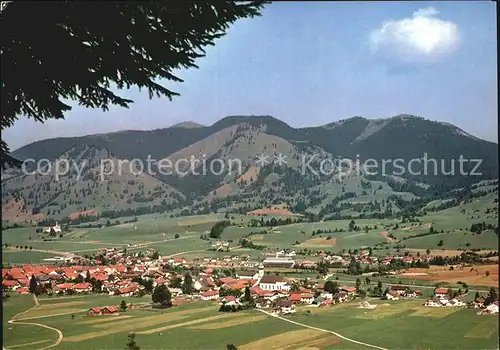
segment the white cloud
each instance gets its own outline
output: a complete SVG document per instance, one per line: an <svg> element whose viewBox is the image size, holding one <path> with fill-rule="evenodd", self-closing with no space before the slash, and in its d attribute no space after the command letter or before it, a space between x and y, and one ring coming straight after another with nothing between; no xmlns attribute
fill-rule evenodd
<svg viewBox="0 0 500 350"><path fill-rule="evenodd" d="M373 53L379 54L390 59L397 59L406 63L433 62L439 61L453 53L457 50L460 42L460 38L458 26L452 22L442 20L436 17L440 13L435 7L429 7L420 9L414 12L411 18L404 18L400 20L390 20L382 23L381 27L371 32L371 42Z"/></svg>

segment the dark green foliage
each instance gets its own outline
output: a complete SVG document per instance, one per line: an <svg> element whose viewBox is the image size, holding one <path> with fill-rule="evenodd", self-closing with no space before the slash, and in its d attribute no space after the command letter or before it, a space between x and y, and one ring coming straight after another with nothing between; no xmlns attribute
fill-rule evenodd
<svg viewBox="0 0 500 350"><path fill-rule="evenodd" d="M136 335L135 333L130 333L128 336L128 341L125 348L127 350L140 350L140 348L136 343L135 339Z"/></svg>
<svg viewBox="0 0 500 350"><path fill-rule="evenodd" d="M242 301L246 302L250 302L252 300L250 288L248 286L246 287L245 288L244 296L242 300Z"/></svg>
<svg viewBox="0 0 500 350"><path fill-rule="evenodd" d="M126 301L124 300L122 300L120 304L120 310L121 312L125 312L126 311L128 307Z"/></svg>
<svg viewBox="0 0 500 350"><path fill-rule="evenodd" d="M193 280L190 274L187 274L184 276L184 280L182 284L182 292L185 294L192 294L194 291L194 287Z"/></svg>
<svg viewBox="0 0 500 350"><path fill-rule="evenodd" d="M32 275L29 284L29 289L30 293L35 294L35 293L37 289L37 285L38 287L37 281L34 275Z"/></svg>
<svg viewBox="0 0 500 350"><path fill-rule="evenodd" d="M334 294L339 292L339 287L337 282L331 281L326 281L324 285L324 290L327 292Z"/></svg>
<svg viewBox="0 0 500 350"><path fill-rule="evenodd" d="M496 301L498 301L498 293L496 289L492 287L491 287L487 296L484 304L487 305L494 303Z"/></svg>
<svg viewBox="0 0 500 350"><path fill-rule="evenodd" d="M161 78L171 81L178 82L182 80L172 74L173 69L196 67L195 60L204 55L204 47L211 45L227 31L229 25L238 19L256 16L262 7L262 2L240 4L230 1L208 3L181 1L157 1L138 4L121 2L102 4L83 2L27 3L21 2L11 3L2 13L3 31L2 50L2 110L1 129L8 128L21 114L39 121L54 118L61 118L72 108L62 102L60 98L71 99L86 107L108 109L110 105L128 106L133 101L114 95L109 84L114 83L121 89L135 85L148 90L150 96L164 96L171 98L178 94L154 82ZM2 155L8 152L7 144L2 141ZM30 23L37 31L29 30L25 23Z"/></svg>
<svg viewBox="0 0 500 350"><path fill-rule="evenodd" d="M244 248L259 250L263 250L265 247L266 246L258 245L254 244L252 241L245 238L244 238L240 240L240 245Z"/></svg>
<svg viewBox="0 0 500 350"><path fill-rule="evenodd" d="M152 299L153 303L156 303L164 305L171 305L171 294L170 292L165 285L158 285L154 290L152 295Z"/></svg>
<svg viewBox="0 0 500 350"><path fill-rule="evenodd" d="M225 220L226 221L220 221L215 224L212 228L210 232L210 237L213 238L220 238L222 233L223 232L225 228L229 226L229 221Z"/></svg>
<svg viewBox="0 0 500 350"><path fill-rule="evenodd" d="M245 309L245 307L241 305L235 306L237 305L226 305L225 303L219 307L219 312L236 312L241 311Z"/></svg>

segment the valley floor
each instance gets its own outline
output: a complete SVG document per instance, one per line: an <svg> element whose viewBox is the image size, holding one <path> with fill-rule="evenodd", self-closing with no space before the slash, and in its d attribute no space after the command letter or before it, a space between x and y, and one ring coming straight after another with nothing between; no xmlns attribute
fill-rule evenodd
<svg viewBox="0 0 500 350"><path fill-rule="evenodd" d="M389 301L369 300L373 304L379 304L375 309L360 309L358 301L327 308L298 307L296 314L276 317L255 309L234 313L220 313L215 302L193 302L162 311L157 310L135 309L123 312L118 316L86 316L88 308L100 305L118 304L122 299L105 296L78 296L69 298L39 298L39 306L35 306L32 296L13 296L4 305L3 341L6 349L42 349L54 346L58 349L117 349L126 346L128 332L136 332L136 343L143 349L222 349L228 344L234 344L239 349L297 349L306 347L317 349L384 349L407 348L445 349L496 348L498 336L498 317L476 315L474 310L457 308L427 308L422 306L422 300ZM17 314L17 322L36 323L31 325L7 322ZM141 303L143 298L126 298L128 302ZM144 302L148 302L150 298L144 297Z"/></svg>

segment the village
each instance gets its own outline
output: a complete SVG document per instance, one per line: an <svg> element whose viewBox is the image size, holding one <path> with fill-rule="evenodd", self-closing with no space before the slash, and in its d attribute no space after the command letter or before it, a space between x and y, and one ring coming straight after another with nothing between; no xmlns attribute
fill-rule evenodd
<svg viewBox="0 0 500 350"><path fill-rule="evenodd" d="M153 250L148 251L148 257L140 253L131 254L120 248L104 248L91 259L74 257L61 266L45 265L30 265L16 266L2 270L2 282L3 292L13 292L19 294L29 294L32 277L36 280L35 294L45 294L55 297L62 295L89 294L105 294L118 297L145 296L161 286L165 287L171 296L172 301L181 300L218 301L221 307L237 309L250 302L253 307L265 309L274 314L287 314L294 313L297 305L312 307L326 307L355 300L362 301L366 296L366 292L355 286L341 285L334 281L317 282L307 278L302 280L282 276L272 270L278 268L304 268L317 269L318 262L306 260L295 261L295 251L280 251L264 254L264 259L260 261L250 259L248 255L229 255L218 258L195 258L189 261L182 257L163 257ZM390 285L383 291L379 282L377 296L389 302L401 299L422 299L422 304L428 308L445 307L469 307L478 309L478 314L498 314L498 296L485 295L479 296L472 302L466 302L465 296L451 291L447 288L436 288L431 298L426 299L420 290L401 285ZM329 255L323 256L324 260L338 262L347 267L353 261L366 262L375 262L377 257L368 256L368 251L361 251L356 255L333 256ZM117 314L121 308L115 305L103 306L97 305L88 311L89 315ZM412 257L389 256L381 259L382 265L395 259L408 262ZM103 261L116 263L103 265ZM91 263L84 265L75 265L82 262ZM365 301L364 306L369 307L370 303Z"/></svg>

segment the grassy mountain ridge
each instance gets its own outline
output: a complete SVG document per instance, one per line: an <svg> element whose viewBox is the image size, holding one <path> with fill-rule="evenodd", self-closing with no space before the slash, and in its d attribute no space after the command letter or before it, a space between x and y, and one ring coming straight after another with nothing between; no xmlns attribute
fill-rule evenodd
<svg viewBox="0 0 500 350"><path fill-rule="evenodd" d="M452 188L463 188L479 181L498 178L497 144L479 139L450 124L431 121L416 116L402 115L386 119L370 119L355 117L316 127L294 128L272 116L228 116L208 127L190 122L180 123L168 128L146 131L126 131L78 137L49 139L32 143L13 152L13 157L56 160L62 157L77 163L86 160L91 164L82 175L84 184L75 183L74 174L58 181L61 188L75 187L79 191L87 191L83 200L62 195L47 183L56 181L52 175L44 179L40 176L20 175L13 170L2 173L3 205L11 209L20 207L27 212L48 212L51 203L57 202L56 212L65 215L70 211L97 207L101 210L121 210L142 207L144 211L195 208L207 209L248 210L286 202L299 211L309 210L326 215L349 213L402 212L407 205L425 206L425 198L436 200ZM177 159L203 158L209 163L217 158L227 162L232 159L241 159L244 174L230 174L226 171L202 176L188 173L184 176L158 174L158 164L152 164L155 174L135 175L113 175L104 181L97 181L99 162L108 157L114 162L140 159L145 162L148 156L157 160L167 158L174 164ZM434 175L434 168L426 175L397 174L390 176L396 168L390 162L386 167L386 176L380 174L370 175L357 166L361 171L346 178L338 178L338 172L318 176L302 173L304 159L315 158L310 164L315 169L319 169L323 162L331 162L340 156L362 161L371 158L377 160L401 158L406 164L413 159L420 159L425 155L438 161L438 175ZM457 161L460 156L469 159L482 159L479 176L464 176ZM257 166L254 158L261 153L267 154L269 164ZM273 163L278 154L286 155L286 164L280 167ZM441 174L443 170L448 172L452 166L456 172L454 176ZM465 164L463 171L470 172L476 164ZM423 170L422 163L413 166L412 170ZM101 206L102 197L109 199ZM18 202L23 205L13 205L11 200ZM183 170L189 170L189 165L184 165Z"/></svg>

